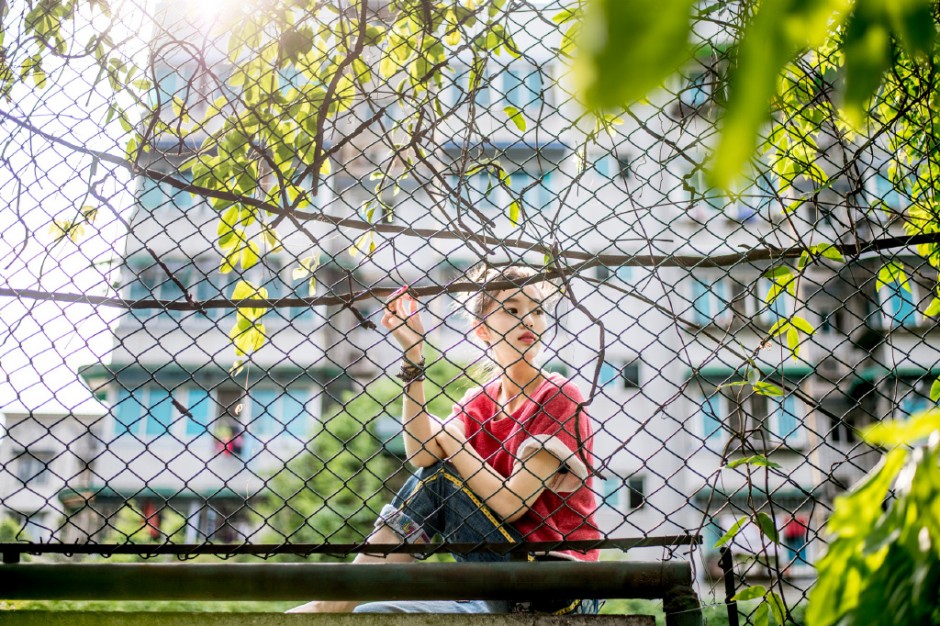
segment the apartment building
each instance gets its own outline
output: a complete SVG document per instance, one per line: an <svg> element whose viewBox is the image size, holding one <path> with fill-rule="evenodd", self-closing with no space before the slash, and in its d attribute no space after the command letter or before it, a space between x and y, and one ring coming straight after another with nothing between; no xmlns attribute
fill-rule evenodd
<svg viewBox="0 0 940 626"><path fill-rule="evenodd" d="M384 193L387 224L426 229L454 229L557 246L562 252L623 256L628 262L597 265L573 278L555 313L558 328L548 343L547 366L573 376L584 391L595 390L588 412L595 423L600 526L611 537L703 533L708 557L716 540L751 503L768 508L788 542L780 557L793 562L793 575L808 574L819 542L812 542L833 496L873 465L877 456L856 439L859 425L926 406L930 381L937 373L933 322L924 316L931 285L909 253L913 288L875 289L878 258L812 265L794 297L785 295L767 305L769 262L680 266L657 258L679 255L709 257L762 247L865 239L873 232L900 232L898 222L882 223L867 203L848 216L838 187L822 193L830 200L785 216L768 176L734 199L708 189L700 166L714 129L714 68L703 56L618 124L586 141L586 121L570 95L570 80L556 52L561 36L550 21L520 17L514 37L524 56L494 56L470 103L469 59L458 54L441 101L457 110L435 130L426 147L444 174L419 185L412 178ZM379 301L362 300L348 305L272 310L263 317L268 340L238 375L231 374L234 312L137 310L119 320L109 361L83 369L82 376L110 408L101 421L102 450L94 456L92 475L67 487L85 496L68 501L106 514L130 497L158 508L167 503L190 517L187 539L237 541L252 533L244 506L266 490L265 476L298 455L332 403L396 367L398 348L358 318L379 321ZM282 230L282 250L268 253L244 278L266 287L270 298L308 294L308 280L292 278L300 259L319 255L318 282L323 293L411 285L447 285L483 256L483 247L455 239L378 235L372 255L348 253L363 231L309 220L303 230ZM240 273L221 273L216 237L217 212L206 202L152 177L139 179L119 292L127 299L204 300L229 297ZM374 141L377 129L338 149L311 209L334 218L354 218L375 195L370 176L389 161L388 147ZM195 95L192 117L219 88L204 71L225 76L225 53L209 46L201 66L183 46L166 45L154 62L161 102ZM454 296L425 298L431 347L460 363L477 355L453 309ZM163 139L148 165L172 177L201 141L192 135L183 143ZM817 329L794 360L783 337L767 337L774 324L796 312ZM721 469L729 462L760 452L781 466L749 489L745 468ZM414 111L388 96L352 107L350 120L387 103L384 123L393 125ZM485 168L468 175L466 154L478 162L496 158L508 177L508 190ZM789 390L782 396L759 395L737 384L752 376ZM868 199L890 195L873 160ZM760 539L746 531L733 544L740 553L756 552ZM542 264L544 252L514 245L512 257ZM524 229L510 223L507 206L520 200ZM523 114L524 129L507 117L508 106ZM176 40L186 41L184 23L173 30ZM379 430L394 435L394 421L384 421ZM505 261L506 253L495 248L489 259Z"/></svg>

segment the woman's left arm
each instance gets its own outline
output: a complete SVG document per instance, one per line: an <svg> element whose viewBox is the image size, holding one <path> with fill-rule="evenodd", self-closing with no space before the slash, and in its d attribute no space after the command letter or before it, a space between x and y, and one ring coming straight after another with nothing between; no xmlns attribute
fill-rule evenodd
<svg viewBox="0 0 940 626"><path fill-rule="evenodd" d="M461 424L451 421L441 431L436 438L447 458L474 493L481 498L488 507L505 521L512 522L523 516L535 502L552 477L561 468L561 460L543 448L518 461L512 475L507 479L494 470L468 443Z"/></svg>

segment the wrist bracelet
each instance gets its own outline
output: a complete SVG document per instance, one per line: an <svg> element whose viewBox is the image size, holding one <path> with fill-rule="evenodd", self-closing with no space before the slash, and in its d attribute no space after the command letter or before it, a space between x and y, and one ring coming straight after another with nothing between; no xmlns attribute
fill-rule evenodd
<svg viewBox="0 0 940 626"><path fill-rule="evenodd" d="M406 358L403 358L400 371L395 377L403 382L406 386L412 382L425 380L425 359L423 356L417 364L409 362Z"/></svg>

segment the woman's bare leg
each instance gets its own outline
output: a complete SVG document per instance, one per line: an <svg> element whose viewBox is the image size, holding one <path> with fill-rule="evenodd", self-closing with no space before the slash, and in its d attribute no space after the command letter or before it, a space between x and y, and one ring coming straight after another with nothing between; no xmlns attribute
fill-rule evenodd
<svg viewBox="0 0 940 626"><path fill-rule="evenodd" d="M328 613L350 613L362 601L313 601L285 611L289 613L323 612ZM362 553L358 553L353 562L358 564L383 563L406 563L413 562L414 558L409 554L374 555ZM401 538L387 526L382 525L367 539L367 543L380 544L389 544L401 542Z"/></svg>

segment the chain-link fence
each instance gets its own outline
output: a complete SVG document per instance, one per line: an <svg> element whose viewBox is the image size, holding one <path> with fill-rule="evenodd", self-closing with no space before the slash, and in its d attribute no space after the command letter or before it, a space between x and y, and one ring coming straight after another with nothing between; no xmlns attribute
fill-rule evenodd
<svg viewBox="0 0 940 626"><path fill-rule="evenodd" d="M513 523L531 541L555 541L553 551L597 545L692 559L704 599L722 597L718 545L730 546L738 576L772 581L793 607L811 585L833 499L876 464L881 453L859 440L860 427L927 408L939 369L932 315L936 277L925 211L916 212L929 157L904 142L901 126L918 124L915 96L900 98L873 133L850 132L833 117L831 57L809 53L787 70L773 120L745 181L732 193L710 188L706 172L741 16L733 5L700 14L694 24L695 58L645 101L598 121L575 103L570 63L578 12L557 4L506 1L237 4L175 0L154 5L43 3L4 7L2 139L3 342L0 448L0 541L29 553L254 554L350 555L370 536L376 518L413 471L408 455L444 454L433 433L420 437L401 425L414 415L396 378L403 349L381 323L389 294L408 284L425 329L426 381L422 383L429 413L470 426L469 444L506 478L524 467L543 481L516 504L528 512ZM482 263L530 267L533 277L488 288L493 300L474 318L471 301L482 289L469 272Z"/></svg>

